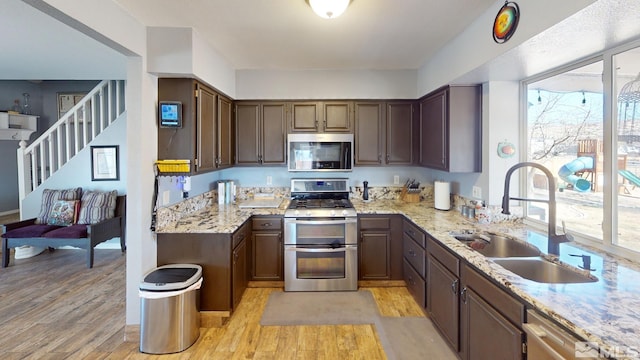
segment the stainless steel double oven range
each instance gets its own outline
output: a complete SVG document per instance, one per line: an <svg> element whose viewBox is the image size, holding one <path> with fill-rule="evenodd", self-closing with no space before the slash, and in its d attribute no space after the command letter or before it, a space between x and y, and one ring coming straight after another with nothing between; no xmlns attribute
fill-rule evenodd
<svg viewBox="0 0 640 360"><path fill-rule="evenodd" d="M284 275L285 291L344 291L357 290L357 253L357 214L349 199L348 179L338 178L329 179L291 179L291 203L285 212L284 247Z"/></svg>

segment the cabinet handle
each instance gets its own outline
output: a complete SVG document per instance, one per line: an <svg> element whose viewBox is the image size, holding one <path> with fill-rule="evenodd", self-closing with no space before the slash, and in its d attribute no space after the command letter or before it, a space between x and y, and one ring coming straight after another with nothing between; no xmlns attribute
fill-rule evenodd
<svg viewBox="0 0 640 360"><path fill-rule="evenodd" d="M381 163L382 163L382 154L379 153L378 156L378 162Z"/></svg>
<svg viewBox="0 0 640 360"><path fill-rule="evenodd" d="M462 301L466 304L467 302L467 297L466 295L467 289L465 286L461 291L460 293Z"/></svg>
<svg viewBox="0 0 640 360"><path fill-rule="evenodd" d="M264 223L260 226L267 227L269 227L273 225L270 223Z"/></svg>
<svg viewBox="0 0 640 360"><path fill-rule="evenodd" d="M416 254L411 248L408 253L409 253L410 256L416 256Z"/></svg>
<svg viewBox="0 0 640 360"><path fill-rule="evenodd" d="M457 292L458 279L457 279L452 282L451 287L453 294L456 294Z"/></svg>
<svg viewBox="0 0 640 360"><path fill-rule="evenodd" d="M386 161L388 164L390 160L390 156L388 153L386 156Z"/></svg>
<svg viewBox="0 0 640 360"><path fill-rule="evenodd" d="M408 276L409 283L412 285L415 285L415 281L414 281L412 276Z"/></svg>

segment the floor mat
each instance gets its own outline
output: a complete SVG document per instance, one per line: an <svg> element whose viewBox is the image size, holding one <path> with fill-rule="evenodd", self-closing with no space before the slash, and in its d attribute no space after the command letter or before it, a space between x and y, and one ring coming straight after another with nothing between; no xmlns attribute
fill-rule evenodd
<svg viewBox="0 0 640 360"><path fill-rule="evenodd" d="M260 325L330 325L353 324L373 324L379 316L376 303L370 291L362 290L351 292L272 292L269 297L260 321Z"/></svg>

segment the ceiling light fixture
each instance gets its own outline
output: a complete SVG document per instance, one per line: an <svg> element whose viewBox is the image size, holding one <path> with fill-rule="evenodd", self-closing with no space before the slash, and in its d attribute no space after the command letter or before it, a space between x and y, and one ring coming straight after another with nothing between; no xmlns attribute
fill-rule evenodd
<svg viewBox="0 0 640 360"><path fill-rule="evenodd" d="M352 0L306 0L306 1L317 15L323 18L329 19L333 19L341 15L347 8Z"/></svg>

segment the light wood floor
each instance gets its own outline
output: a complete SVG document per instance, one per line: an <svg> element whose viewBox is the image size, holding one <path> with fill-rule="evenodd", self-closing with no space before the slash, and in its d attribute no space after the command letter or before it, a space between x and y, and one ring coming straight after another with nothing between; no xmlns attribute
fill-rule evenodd
<svg viewBox="0 0 640 360"><path fill-rule="evenodd" d="M229 321L222 328L202 328L197 342L184 352L168 355L150 355L139 353L137 342L124 342L125 308L125 258L119 250L96 250L94 269L85 268L85 250L55 250L29 259L13 260L10 267L0 269L0 359L302 359L386 359L374 325L302 326L260 326L259 321L269 294L282 289L266 288L251 288L246 291L240 305ZM387 288L365 288L373 293L382 316L425 316L404 287Z"/></svg>

